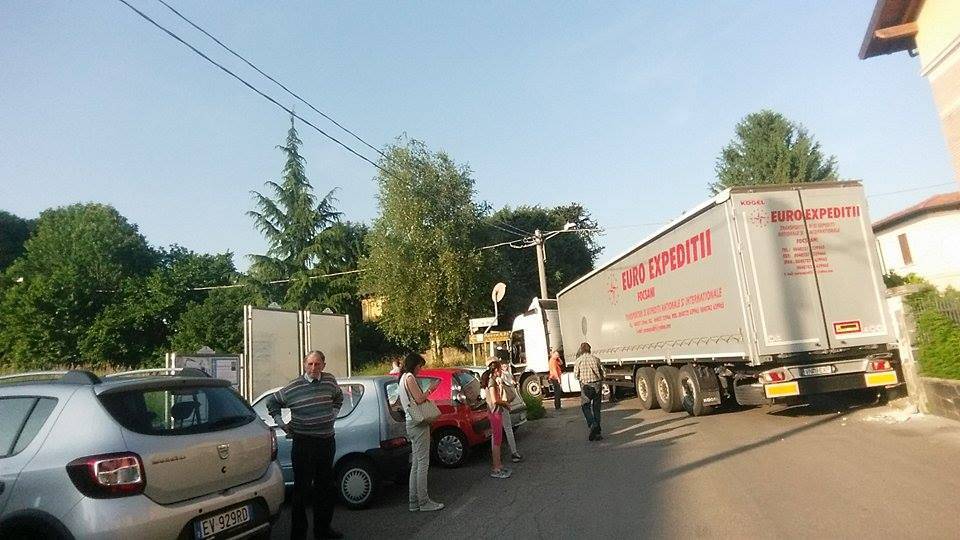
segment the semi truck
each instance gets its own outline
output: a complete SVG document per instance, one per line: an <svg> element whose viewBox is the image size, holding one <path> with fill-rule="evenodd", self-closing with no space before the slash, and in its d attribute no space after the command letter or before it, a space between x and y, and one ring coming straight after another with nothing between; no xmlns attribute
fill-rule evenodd
<svg viewBox="0 0 960 540"><path fill-rule="evenodd" d="M671 413L685 408L692 416L706 414L723 403L757 405L799 400L826 393L888 387L898 384L896 339L885 301L885 290L863 189L859 182L846 181L730 188L691 209L633 247L563 288L555 299L535 299L528 310L514 319L511 337L511 361L523 391L537 395L545 385L549 349L561 350L569 367L581 343L588 342L605 367L608 389L614 392L624 384L633 387L644 409L661 408ZM561 383L565 392L580 390L568 368Z"/></svg>

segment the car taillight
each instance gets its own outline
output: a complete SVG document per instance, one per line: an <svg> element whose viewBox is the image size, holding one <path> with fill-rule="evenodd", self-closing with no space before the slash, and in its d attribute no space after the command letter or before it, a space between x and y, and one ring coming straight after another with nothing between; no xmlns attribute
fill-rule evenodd
<svg viewBox="0 0 960 540"><path fill-rule="evenodd" d="M144 491L146 483L144 467L140 456L134 453L124 452L89 456L76 459L67 464L66 469L70 478L79 491L86 496L99 499L123 497L140 494Z"/></svg>
<svg viewBox="0 0 960 540"><path fill-rule="evenodd" d="M381 441L380 445L382 449L390 449L402 447L409 443L407 437L399 437Z"/></svg>
<svg viewBox="0 0 960 540"><path fill-rule="evenodd" d="M764 372L759 375L760 380L765 383L773 383L784 382L793 378L785 368L778 368Z"/></svg>
<svg viewBox="0 0 960 540"><path fill-rule="evenodd" d="M270 427L269 430L270 430L271 452L271 461L276 460L278 455L278 444L276 436L276 432L274 427Z"/></svg>
<svg viewBox="0 0 960 540"><path fill-rule="evenodd" d="M887 371L892 369L892 365L888 360L882 359L876 359L868 361L868 371Z"/></svg>

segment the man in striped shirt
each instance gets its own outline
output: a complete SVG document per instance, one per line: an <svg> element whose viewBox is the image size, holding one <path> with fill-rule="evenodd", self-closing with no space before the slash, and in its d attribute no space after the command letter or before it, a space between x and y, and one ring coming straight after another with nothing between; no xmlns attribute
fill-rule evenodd
<svg viewBox="0 0 960 540"><path fill-rule="evenodd" d="M313 500L314 514L314 538L342 538L342 534L330 527L334 507L333 476L332 466L336 450L334 423L342 404L343 398L342 392L334 376L323 371L325 364L325 355L320 351L310 351L303 360L303 375L298 377L276 392L267 401L267 410L278 426L285 431L292 440L291 458L294 478L291 539L304 539L307 531L306 500ZM282 421L281 408L288 408L292 414L289 425Z"/></svg>

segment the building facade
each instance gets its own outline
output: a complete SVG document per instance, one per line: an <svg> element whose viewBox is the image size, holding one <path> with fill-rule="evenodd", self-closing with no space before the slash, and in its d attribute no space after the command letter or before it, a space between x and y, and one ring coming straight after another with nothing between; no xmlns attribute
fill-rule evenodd
<svg viewBox="0 0 960 540"><path fill-rule="evenodd" d="M892 271L902 276L913 273L925 279L940 289L950 286L960 290L960 192L932 196L918 204L883 219L873 224L884 273Z"/></svg>
<svg viewBox="0 0 960 540"><path fill-rule="evenodd" d="M861 59L903 51L920 58L920 73L929 80L954 168L956 181L960 182L960 0L878 0L868 27L859 55Z"/></svg>

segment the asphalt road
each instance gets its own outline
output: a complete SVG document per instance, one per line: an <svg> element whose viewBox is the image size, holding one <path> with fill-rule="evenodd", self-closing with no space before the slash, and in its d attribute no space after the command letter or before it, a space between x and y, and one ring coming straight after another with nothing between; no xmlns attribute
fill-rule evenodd
<svg viewBox="0 0 960 540"><path fill-rule="evenodd" d="M610 538L959 538L960 530L960 423L933 417L907 414L891 407L840 402L816 411L809 406L753 408L693 418L685 414L640 410L636 398L605 406L603 417L605 441L589 442L577 399L566 399L562 411L548 410L548 417L520 427L518 443L527 460L513 466L513 478L502 480L489 478L489 450L475 452L467 466L454 470L430 468L430 496L448 506L438 513L411 513L407 511L406 487L388 483L374 507L360 512L337 507L333 524L349 538L579 538L604 536ZM272 538L288 538L289 512L285 512Z"/></svg>

